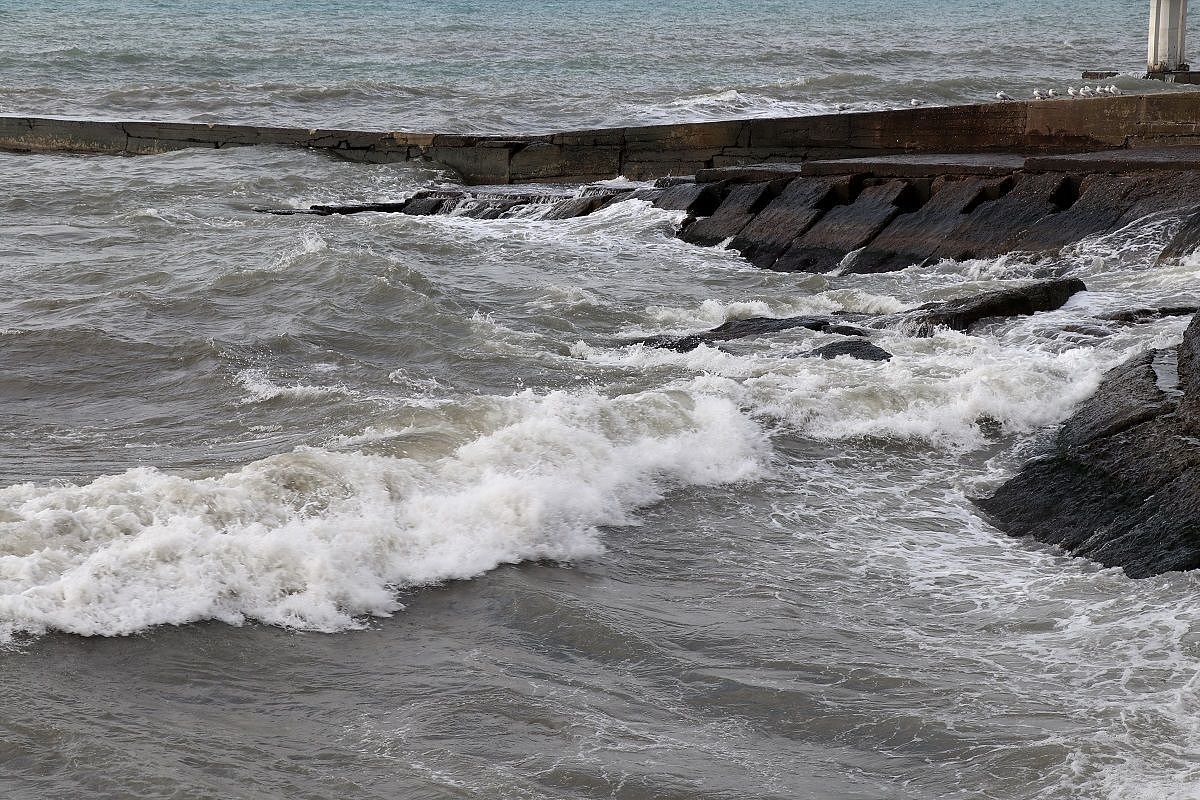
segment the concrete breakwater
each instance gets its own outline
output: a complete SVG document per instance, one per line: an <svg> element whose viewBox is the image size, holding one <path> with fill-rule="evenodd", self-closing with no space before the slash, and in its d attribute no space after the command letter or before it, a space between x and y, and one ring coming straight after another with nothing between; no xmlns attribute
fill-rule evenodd
<svg viewBox="0 0 1200 800"><path fill-rule="evenodd" d="M387 212L415 215L447 214L490 219L527 214L533 205L543 220L584 216L621 200L637 199L687 214L677 235L696 246L728 246L759 267L783 271L861 273L887 272L930 261L987 258L1015 251L1047 251L1116 229L1148 215L1193 205L1200 196L1200 147L1180 146L1027 157L1008 154L967 154L907 155L707 168L691 176L660 179L653 187L594 184L571 191L550 188L427 190L401 202L313 206L308 209L260 209L268 213L321 215Z"/></svg>
<svg viewBox="0 0 1200 800"><path fill-rule="evenodd" d="M217 148L258 145L316 148L359 162L433 161L457 170L468 184L577 183L623 176L636 180L694 173L703 169L766 162L790 162L910 153L1063 153L1200 142L1200 94L1172 93L1036 102L1015 102L844 114L647 126L529 135L488 136L388 131L338 130L173 122L91 121L15 116L0 117L0 150L144 155L192 147Z"/></svg>

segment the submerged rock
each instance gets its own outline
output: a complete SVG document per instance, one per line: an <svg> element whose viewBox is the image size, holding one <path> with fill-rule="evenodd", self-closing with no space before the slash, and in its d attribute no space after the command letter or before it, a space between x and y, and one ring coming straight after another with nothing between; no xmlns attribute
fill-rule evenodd
<svg viewBox="0 0 1200 800"><path fill-rule="evenodd" d="M1029 462L991 496L975 501L1000 529L1010 534L1058 546L1109 567L1121 567L1130 577L1145 577L1172 571L1200 568L1200 449L1195 446L1200 429L1200 321L1192 321L1178 350L1146 351L1109 372L1094 395L1066 423L1046 452Z"/></svg>
<svg viewBox="0 0 1200 800"><path fill-rule="evenodd" d="M1098 315L1097 319L1105 321L1127 324L1137 324L1154 321L1165 317L1188 316L1200 311L1200 307L1189 305L1187 306L1172 306L1153 308L1143 308L1127 309Z"/></svg>
<svg viewBox="0 0 1200 800"><path fill-rule="evenodd" d="M871 361L888 361L892 359L892 354L865 339L857 338L831 343L815 349L810 355L818 356L824 359L832 359L842 356L847 356L857 359Z"/></svg>
<svg viewBox="0 0 1200 800"><path fill-rule="evenodd" d="M657 336L633 342L687 353L702 344L768 334L798 328L864 338L868 333L857 325L874 328L898 327L913 336L928 336L939 326L965 331L975 323L986 318L1026 315L1059 308L1074 294L1087 289L1081 280L1075 279L1055 279L944 302L931 303L912 311L891 315L841 314L825 316L801 316L785 318L754 318L729 321L714 329L681 337Z"/></svg>
<svg viewBox="0 0 1200 800"><path fill-rule="evenodd" d="M1075 294L1086 290L1085 284L1080 279L1066 278L1034 282L1023 286L1003 289L945 302L927 304L907 314L907 326L914 335L927 336L937 327L945 327L964 332L982 320L995 317L1023 316L1059 309Z"/></svg>
<svg viewBox="0 0 1200 800"><path fill-rule="evenodd" d="M855 336L864 336L866 332L841 322L836 318L827 316L800 316L787 318L753 318L729 321L709 331L680 337L652 337L634 342L653 347L688 352L695 349L701 345L753 336L764 335L797 328Z"/></svg>

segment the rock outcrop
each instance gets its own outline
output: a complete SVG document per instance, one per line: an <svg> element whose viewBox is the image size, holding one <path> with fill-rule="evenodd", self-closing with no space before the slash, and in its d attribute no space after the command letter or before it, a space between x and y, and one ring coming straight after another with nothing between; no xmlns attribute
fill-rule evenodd
<svg viewBox="0 0 1200 800"><path fill-rule="evenodd" d="M711 330L681 337L661 336L638 340L629 344L643 344L648 346L685 352L693 350L703 344L710 344L737 339L763 335L799 328L815 331L855 336L866 336L865 331L829 316L799 316L787 318L771 318L759 317L729 321Z"/></svg>
<svg viewBox="0 0 1200 800"><path fill-rule="evenodd" d="M831 343L815 349L810 355L826 359L832 359L845 356L860 360L875 361L887 361L892 359L892 354L866 339L856 338Z"/></svg>
<svg viewBox="0 0 1200 800"><path fill-rule="evenodd" d="M1085 284L1080 279L1064 278L1036 282L1017 287L1007 288L944 302L927 304L903 315L908 330L915 335L928 335L939 326L966 332L974 325L989 318L1023 316L1060 309L1075 294L1086 290Z"/></svg>
<svg viewBox="0 0 1200 800"><path fill-rule="evenodd" d="M1096 392L1062 428L1046 452L1029 462L991 496L975 501L1002 531L1059 547L1109 567L1121 567L1131 577L1140 578L1173 571L1200 568L1200 448L1196 445L1200 430L1200 321L1198 317L1188 328L1178 349L1146 351L1109 372Z"/></svg>
<svg viewBox="0 0 1200 800"><path fill-rule="evenodd" d="M910 311L886 315L843 313L825 316L810 315L784 318L753 318L729 321L713 329L680 337L662 336L642 339L632 343L686 352L702 345L798 329L856 337L866 337L869 329L891 328L915 337L928 337L939 327L966 331L979 322L994 318L1022 316L1061 308L1074 294L1087 289L1079 279L1068 278L1039 281L943 302L930 303ZM829 346L829 357L819 350L813 352L826 358L844 354L875 361L868 355L889 354L873 345L868 348L861 346L869 343L863 338L858 338L852 348L848 342Z"/></svg>

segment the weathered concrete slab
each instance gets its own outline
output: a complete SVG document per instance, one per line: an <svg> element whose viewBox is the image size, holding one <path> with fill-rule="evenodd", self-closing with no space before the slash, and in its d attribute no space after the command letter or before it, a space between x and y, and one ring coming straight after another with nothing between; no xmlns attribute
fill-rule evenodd
<svg viewBox="0 0 1200 800"><path fill-rule="evenodd" d="M1058 213L1061 203L1066 202L1064 188L1071 178L1061 173L1017 176L1011 190L994 200L986 200L968 214L965 219L940 242L932 254L931 258L962 260L973 258L990 258L1006 253L1008 242L1051 215Z"/></svg>
<svg viewBox="0 0 1200 800"><path fill-rule="evenodd" d="M802 174L806 176L835 175L866 175L882 178L931 178L954 175L999 176L1011 174L1023 168L1026 160L1022 155L986 153L982 154L929 154L895 155L861 158L809 161L803 164Z"/></svg>
<svg viewBox="0 0 1200 800"><path fill-rule="evenodd" d="M665 210L683 211L691 216L708 216L715 212L721 202L724 183L701 184L693 183L680 183L665 189L654 201L656 207Z"/></svg>
<svg viewBox="0 0 1200 800"><path fill-rule="evenodd" d="M850 204L833 206L808 231L802 231L773 265L775 270L826 273L836 268L847 254L863 247L878 235L903 209L906 197L917 192L909 182L897 180L865 187Z"/></svg>
<svg viewBox="0 0 1200 800"><path fill-rule="evenodd" d="M845 268L850 273L875 273L899 270L925 261L933 256L942 241L963 222L965 214L983 200L994 194L1003 180L967 177L958 179L939 179L934 183L931 199L917 210L897 216L886 228L855 256Z"/></svg>
<svg viewBox="0 0 1200 800"><path fill-rule="evenodd" d="M1126 173L1150 170L1200 170L1200 146L1175 146L1171 147L1145 147L1059 155L1033 156L1025 160L1025 170L1035 172L1114 173Z"/></svg>
<svg viewBox="0 0 1200 800"><path fill-rule="evenodd" d="M734 185L711 216L696 221L684 227L679 237L690 243L702 246L713 246L738 235L754 218L783 188L787 181L779 181Z"/></svg>
<svg viewBox="0 0 1200 800"><path fill-rule="evenodd" d="M605 194L599 193L561 200L556 202L541 218L545 220L561 220L575 218L587 215L602 207L618 193L613 192Z"/></svg>
<svg viewBox="0 0 1200 800"><path fill-rule="evenodd" d="M1195 205L1200 194L1200 171L1171 173L1159 171L1124 174L1101 173L1083 177L1078 190L1078 199L1066 209L1042 218L1032 226L1005 243L1001 251L1041 251L1054 250L1092 236L1112 231L1151 214Z"/></svg>
<svg viewBox="0 0 1200 800"><path fill-rule="evenodd" d="M1083 178L1078 189L1078 198L1066 209L1043 218L1005 243L1007 251L1044 251L1055 250L1093 235L1113 229L1131 205L1128 195L1136 189L1137 180L1113 175L1097 175Z"/></svg>
<svg viewBox="0 0 1200 800"><path fill-rule="evenodd" d="M190 147L218 148L257 145L318 148L351 160L374 163L426 159L452 166L471 184L510 182L581 182L624 175L641 179L738 165L919 154L958 153L984 154L1011 153L1035 155L1176 145L1200 146L1200 93L1170 93L1069 101L997 103L771 119L693 123L528 135L485 136L410 132L325 130L276 127L118 121L89 121L26 117L0 117L0 149L43 152L149 154ZM1109 170L1191 168L1195 157L1178 152L1159 157L1140 155L1141 163L1110 164ZM1008 167L1000 156L990 156L974 164L944 165L940 174L989 175ZM877 163L871 174L886 177L932 175L930 164L893 162L889 168ZM1042 162L1042 171L1094 171L1092 167ZM766 180L762 171L720 178L735 182ZM1176 158L1174 167L1158 164Z"/></svg>
<svg viewBox="0 0 1200 800"><path fill-rule="evenodd" d="M758 266L768 269L784 253L792 241L816 222L833 202L838 192L849 192L849 180L818 178L818 179L795 179L732 240L731 247Z"/></svg>
<svg viewBox="0 0 1200 800"><path fill-rule="evenodd" d="M1200 169L1177 172L1168 172L1160 171L1139 173L1139 179L1136 189L1127 197L1131 202L1127 211L1117 223L1118 228L1149 215L1191 207L1200 203Z"/></svg>
<svg viewBox="0 0 1200 800"><path fill-rule="evenodd" d="M765 182L782 179L789 180L796 178L802 173L803 163L795 163L773 163L718 167L699 170L695 177L697 182L704 183L722 181L730 183L752 183Z"/></svg>

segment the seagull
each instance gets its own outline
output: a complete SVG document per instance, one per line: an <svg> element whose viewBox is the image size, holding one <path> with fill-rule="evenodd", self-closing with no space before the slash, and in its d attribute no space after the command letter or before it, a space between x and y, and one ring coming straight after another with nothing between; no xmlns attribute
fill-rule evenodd
<svg viewBox="0 0 1200 800"><path fill-rule="evenodd" d="M1080 88L1079 93L1080 97L1091 97L1093 93L1090 87L1085 85Z"/></svg>
<svg viewBox="0 0 1200 800"><path fill-rule="evenodd" d="M1094 90L1096 94L1105 94L1105 95L1109 94L1108 88L1104 86L1097 85Z"/></svg>
<svg viewBox="0 0 1200 800"><path fill-rule="evenodd" d="M845 111L849 109L849 105L844 103L838 103L835 108L839 111Z"/></svg>
<svg viewBox="0 0 1200 800"><path fill-rule="evenodd" d="M1035 100L1041 100L1045 99L1040 89L1035 89L1033 92L1033 96Z"/></svg>
<svg viewBox="0 0 1200 800"><path fill-rule="evenodd" d="M914 98L909 101L910 106L917 107L923 105L923 101Z"/></svg>
<svg viewBox="0 0 1200 800"><path fill-rule="evenodd" d="M1054 88L1049 89L1047 94L1050 99L1054 98L1059 96L1059 94Z"/></svg>
<svg viewBox="0 0 1200 800"><path fill-rule="evenodd" d="M1110 94L1115 95L1119 95L1123 94L1122 90L1114 84L1112 84L1107 87Z"/></svg>
<svg viewBox="0 0 1200 800"><path fill-rule="evenodd" d="M1068 94L1073 98L1079 96L1079 91L1074 87L1072 86L1067 89Z"/></svg>
<svg viewBox="0 0 1200 800"><path fill-rule="evenodd" d="M995 94L996 99L1003 101L1012 101L1015 99L1003 91L1000 91Z"/></svg>

